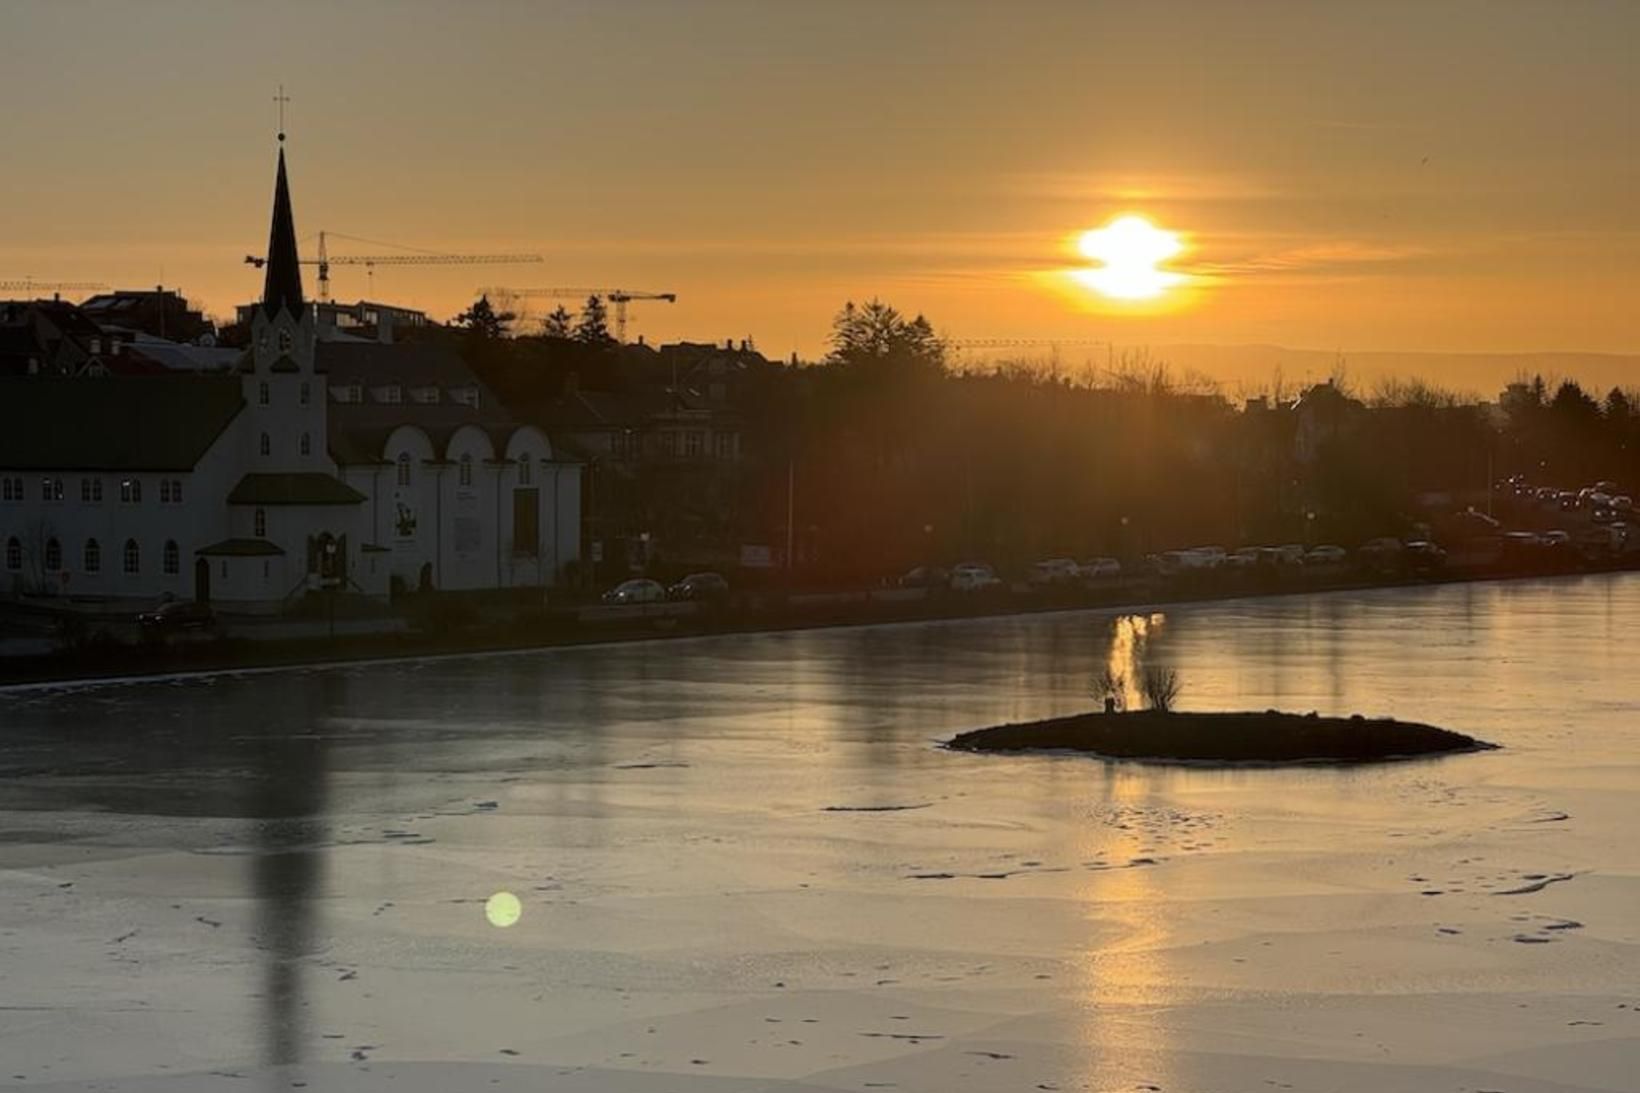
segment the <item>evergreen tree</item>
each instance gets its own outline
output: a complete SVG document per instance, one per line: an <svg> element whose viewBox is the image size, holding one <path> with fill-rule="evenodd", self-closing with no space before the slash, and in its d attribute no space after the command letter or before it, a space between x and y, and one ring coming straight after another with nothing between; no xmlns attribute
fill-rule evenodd
<svg viewBox="0 0 1640 1093"><path fill-rule="evenodd" d="M602 299L595 294L588 298L573 331L574 339L585 344L602 347L614 346L615 340L608 330L606 307Z"/></svg>
<svg viewBox="0 0 1640 1093"><path fill-rule="evenodd" d="M543 334L548 337L567 339L574 336L574 316L561 303L556 309L546 316L543 322Z"/></svg>
<svg viewBox="0 0 1640 1093"><path fill-rule="evenodd" d="M944 371L947 349L923 315L907 321L895 308L873 298L862 307L849 301L834 320L828 363L848 368L897 373L938 373Z"/></svg>
<svg viewBox="0 0 1640 1093"><path fill-rule="evenodd" d="M481 295L469 309L457 315L452 321L452 326L467 331L481 340L498 339L507 336L509 325L517 316L511 312L497 312L488 300L487 296Z"/></svg>

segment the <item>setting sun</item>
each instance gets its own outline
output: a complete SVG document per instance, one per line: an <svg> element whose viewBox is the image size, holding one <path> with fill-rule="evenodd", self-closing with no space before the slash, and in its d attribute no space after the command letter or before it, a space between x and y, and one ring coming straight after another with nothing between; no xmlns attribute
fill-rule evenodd
<svg viewBox="0 0 1640 1093"><path fill-rule="evenodd" d="M1101 264L1091 269L1075 271L1073 275L1081 284L1109 298L1120 300L1143 300L1154 299L1185 280L1183 275L1160 268L1160 264L1182 252L1184 246L1176 234L1156 227L1139 215L1124 215L1103 228L1086 232L1080 237L1079 248L1084 255Z"/></svg>

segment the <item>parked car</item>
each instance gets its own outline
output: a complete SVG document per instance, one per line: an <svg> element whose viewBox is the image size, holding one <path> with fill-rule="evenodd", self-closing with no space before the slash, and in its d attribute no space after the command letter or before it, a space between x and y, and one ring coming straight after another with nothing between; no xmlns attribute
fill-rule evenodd
<svg viewBox="0 0 1640 1093"><path fill-rule="evenodd" d="M959 592L978 592L991 590L1001 587L1002 583L990 566L982 563L963 563L952 568L950 578L950 589Z"/></svg>
<svg viewBox="0 0 1640 1093"><path fill-rule="evenodd" d="M135 619L144 634L161 635L184 632L213 632L217 627L217 620L213 610L208 603L178 600L165 603L153 610L141 613Z"/></svg>
<svg viewBox="0 0 1640 1093"><path fill-rule="evenodd" d="M1341 546L1326 544L1313 548L1304 555L1304 565L1311 566L1337 565L1346 562L1348 554Z"/></svg>
<svg viewBox="0 0 1640 1093"><path fill-rule="evenodd" d="M1080 576L1079 566L1072 558L1055 558L1038 562L1034 564L1028 577L1029 584L1040 586L1061 585L1075 582Z"/></svg>
<svg viewBox="0 0 1640 1093"><path fill-rule="evenodd" d="M1121 574L1121 565L1117 559L1109 557L1099 557L1088 560L1079 567L1079 575L1085 581L1091 581L1118 578Z"/></svg>
<svg viewBox="0 0 1640 1093"><path fill-rule="evenodd" d="M938 566L917 566L900 577L897 582L900 587L932 589L949 587L950 575L946 569Z"/></svg>
<svg viewBox="0 0 1640 1093"><path fill-rule="evenodd" d="M670 587L667 591L668 598L675 600L720 603L728 599L730 590L727 580L720 574L713 572L702 572L685 576Z"/></svg>
<svg viewBox="0 0 1640 1093"><path fill-rule="evenodd" d="M1427 574L1439 571L1446 563L1446 553L1444 549L1432 542L1425 540L1413 540L1405 544L1405 559L1408 569L1415 574Z"/></svg>
<svg viewBox="0 0 1640 1093"><path fill-rule="evenodd" d="M645 578L626 580L603 594L602 601L608 604L644 604L664 601L666 597L666 590L659 582Z"/></svg>
<svg viewBox="0 0 1640 1093"><path fill-rule="evenodd" d="M1379 575L1392 573L1400 567L1404 553L1404 547L1399 539L1392 537L1379 537L1370 540L1362 545L1356 553L1362 569Z"/></svg>
<svg viewBox="0 0 1640 1093"><path fill-rule="evenodd" d="M1303 565L1306 550L1301 544L1286 544L1276 548L1279 564L1289 566Z"/></svg>

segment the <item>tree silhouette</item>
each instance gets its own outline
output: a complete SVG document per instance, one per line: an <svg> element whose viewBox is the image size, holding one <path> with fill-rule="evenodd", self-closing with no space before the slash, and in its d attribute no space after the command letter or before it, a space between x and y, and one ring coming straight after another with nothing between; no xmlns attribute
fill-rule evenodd
<svg viewBox="0 0 1640 1093"><path fill-rule="evenodd" d="M606 307L601 297L592 294L588 299L573 330L573 338L585 344L603 347L614 346L615 340L608 328Z"/></svg>
<svg viewBox="0 0 1640 1093"><path fill-rule="evenodd" d="M481 295L470 308L456 316L452 321L452 326L462 329L481 339L498 339L507 336L509 325L517 316L511 312L497 312L488 300L487 296Z"/></svg>
<svg viewBox="0 0 1640 1093"><path fill-rule="evenodd" d="M543 321L543 334L548 337L568 339L574 335L575 322L573 314L566 309L563 305L559 304Z"/></svg>

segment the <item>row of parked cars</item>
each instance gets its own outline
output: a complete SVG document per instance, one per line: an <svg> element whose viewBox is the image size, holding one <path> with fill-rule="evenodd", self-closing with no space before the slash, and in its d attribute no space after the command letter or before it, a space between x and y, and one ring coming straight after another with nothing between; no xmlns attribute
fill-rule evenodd
<svg viewBox="0 0 1640 1093"><path fill-rule="evenodd" d="M730 595L730 588L726 578L716 572L702 572L688 575L669 586L648 578L635 578L624 581L604 593L601 598L605 604L649 604L669 601L674 602L719 603L727 601Z"/></svg>
<svg viewBox="0 0 1640 1093"><path fill-rule="evenodd" d="M1636 511L1632 496L1622 493L1616 482L1603 480L1575 491L1549 486L1533 486L1521 475L1515 475L1497 484L1497 492L1514 499L1517 503L1542 511L1584 514L1590 522L1597 524L1621 523L1635 519Z"/></svg>

